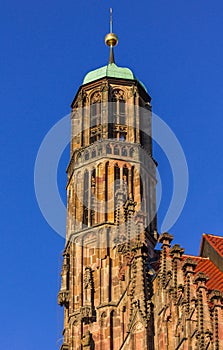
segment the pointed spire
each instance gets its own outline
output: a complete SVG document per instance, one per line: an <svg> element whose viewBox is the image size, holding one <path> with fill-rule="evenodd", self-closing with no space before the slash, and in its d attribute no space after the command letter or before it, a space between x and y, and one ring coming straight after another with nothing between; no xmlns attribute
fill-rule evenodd
<svg viewBox="0 0 223 350"><path fill-rule="evenodd" d="M110 33L108 33L105 37L105 41L106 45L110 47L110 53L109 60L109 64L115 63L114 57L114 53L113 49L118 43L118 37L113 32L113 15L112 8L110 8Z"/></svg>

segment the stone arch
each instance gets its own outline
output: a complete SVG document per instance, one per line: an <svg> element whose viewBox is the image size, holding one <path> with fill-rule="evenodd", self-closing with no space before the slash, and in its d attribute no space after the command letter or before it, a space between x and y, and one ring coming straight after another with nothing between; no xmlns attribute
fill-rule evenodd
<svg viewBox="0 0 223 350"><path fill-rule="evenodd" d="M96 157L96 149L94 148L93 147L91 155L93 159L94 158Z"/></svg>
<svg viewBox="0 0 223 350"><path fill-rule="evenodd" d="M135 152L133 147L131 147L129 151L129 156L132 157L134 156L134 152Z"/></svg>
<svg viewBox="0 0 223 350"><path fill-rule="evenodd" d="M99 89L98 88L93 90L92 90L90 94L89 95L89 99L90 103L94 103L101 102L101 99L102 95Z"/></svg>
<svg viewBox="0 0 223 350"><path fill-rule="evenodd" d="M127 98L127 92L125 88L124 87L120 88L120 86L114 86L112 90L112 100L126 100Z"/></svg>
<svg viewBox="0 0 223 350"><path fill-rule="evenodd" d="M110 144L108 143L106 146L106 156L108 154L112 154L112 149Z"/></svg>
<svg viewBox="0 0 223 350"><path fill-rule="evenodd" d="M84 247L90 248L92 245L93 249L95 247L95 243L97 238L96 233L90 231L83 235L83 243Z"/></svg>
<svg viewBox="0 0 223 350"><path fill-rule="evenodd" d="M125 146L121 148L121 155L123 156L127 156L128 155L127 148L126 146Z"/></svg>
<svg viewBox="0 0 223 350"><path fill-rule="evenodd" d="M120 147L117 145L115 145L114 148L114 155L120 155Z"/></svg>

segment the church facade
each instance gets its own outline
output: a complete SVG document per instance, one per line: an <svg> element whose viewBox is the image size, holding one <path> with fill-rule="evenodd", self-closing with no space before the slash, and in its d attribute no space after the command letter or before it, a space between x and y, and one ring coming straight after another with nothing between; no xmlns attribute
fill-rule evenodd
<svg viewBox="0 0 223 350"><path fill-rule="evenodd" d="M175 350L179 349L190 350L223 350L223 315L222 302L223 282L223 238L210 235L203 235L200 256L194 257L184 254L183 248L176 244L171 247L172 236L166 232L158 236L157 229L156 206L156 162L153 157L152 144L152 125L151 98L144 86L129 69L118 67L114 62L113 48L117 42L117 38L112 32L106 36L106 42L110 47L110 55L109 64L87 74L72 103L71 121L72 125L72 134L70 152L70 160L67 170L68 177L67 188L67 233L62 270L61 288L58 295L58 303L64 307L64 340L61 350ZM155 248L158 241L162 244L161 251Z"/></svg>

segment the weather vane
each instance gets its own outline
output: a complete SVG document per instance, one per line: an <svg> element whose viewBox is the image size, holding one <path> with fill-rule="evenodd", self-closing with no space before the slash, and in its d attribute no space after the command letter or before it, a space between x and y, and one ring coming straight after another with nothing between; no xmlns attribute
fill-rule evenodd
<svg viewBox="0 0 223 350"><path fill-rule="evenodd" d="M113 49L118 43L118 39L117 35L113 33L113 12L111 7L110 10L110 33L108 33L105 37L105 41L106 45L110 47L110 51L109 64L115 63L114 58L114 53Z"/></svg>

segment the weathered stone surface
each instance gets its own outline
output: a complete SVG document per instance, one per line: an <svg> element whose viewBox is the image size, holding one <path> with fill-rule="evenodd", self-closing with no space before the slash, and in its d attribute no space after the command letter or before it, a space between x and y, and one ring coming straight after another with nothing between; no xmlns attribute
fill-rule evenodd
<svg viewBox="0 0 223 350"><path fill-rule="evenodd" d="M71 156L68 168L67 198L67 233L63 267L61 289L58 295L58 303L64 307L64 341L61 350L205 350L223 350L223 326L222 291L212 291L223 284L218 280L222 278L219 266L223 266L223 259L219 251L215 253L209 243L204 242L202 250L206 255L210 250L213 263L205 257L195 257L185 256L183 248L176 244L171 248L172 235L166 232L159 236L159 241L162 245L161 251L154 250L158 237L156 222L156 163L152 157L152 146L151 137L142 132L142 116L138 107L144 107L147 111L146 127L151 136L151 98L137 82L112 78L105 78L82 86L73 102L71 119L72 125ZM115 102L115 110L108 110L107 105L109 101ZM212 274L217 277L215 284Z"/></svg>

